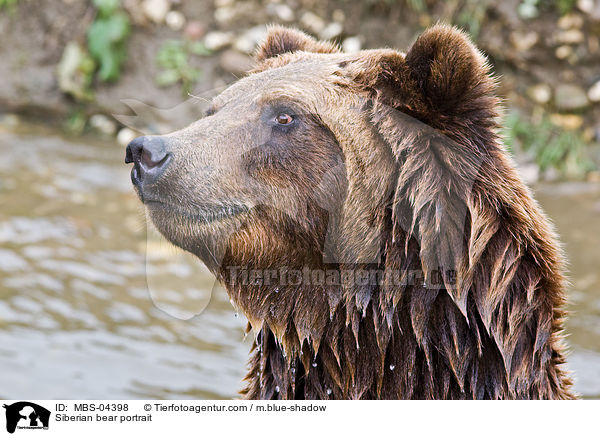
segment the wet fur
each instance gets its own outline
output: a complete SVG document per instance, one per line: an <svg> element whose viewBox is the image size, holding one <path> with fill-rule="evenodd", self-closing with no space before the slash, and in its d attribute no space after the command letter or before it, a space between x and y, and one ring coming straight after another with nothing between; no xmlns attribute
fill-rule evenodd
<svg viewBox="0 0 600 436"><path fill-rule="evenodd" d="M342 289L305 288L289 290L298 300L289 302L283 324L276 329L285 331L279 344L266 318L253 350L245 393L246 398L445 399L571 398L570 381L561 367L564 362L561 338L564 299L561 254L551 228L512 167L496 138L497 100L493 95L494 83L484 59L461 32L439 25L420 37L406 56L384 51L341 66L350 82L340 82L361 92L366 90L375 102L371 117L401 164L394 192L389 192L377 219L382 231L385 256L377 268L404 270L434 266L457 267L458 273L456 289L419 289L409 285L404 288ZM438 130L444 137L412 137L409 122L387 114L391 106ZM290 43L290 32L274 30L269 40L278 41L277 32L286 35L277 47L262 48L259 60L311 43ZM341 301L330 316L326 294L341 293ZM456 228L453 216L466 213L467 221ZM264 291L238 290L248 295L264 295ZM302 331L307 320L311 320L308 333ZM404 218L415 224L397 225Z"/></svg>
<svg viewBox="0 0 600 436"><path fill-rule="evenodd" d="M287 65L301 70L303 62L325 63L331 70L331 82L315 80L313 91L324 101L307 134L318 147L305 150L305 156L287 156L284 145L269 148L279 159L255 149L244 157L245 171L279 189L293 189L293 195L280 195L280 207L260 206L252 210L224 246L223 262L211 266L208 254L193 244L184 246L191 225L163 224L167 237L205 260L225 285L233 301L246 314L256 334L243 396L250 399L572 399L571 381L563 368L562 324L565 318L561 251L549 223L518 176L497 138L498 103L486 61L464 34L447 26L435 26L421 35L406 54L391 50L372 50L353 55L340 54L332 44L318 42L297 31L274 27L258 52L255 74L284 72ZM231 277L231 266L249 269L369 269L422 272L425 284L345 286L242 284ZM445 278L441 287L427 286L434 270L456 271L455 282ZM332 238L338 257L327 258L327 238ZM352 104L359 109L356 116L345 107ZM341 160L345 164L343 173L335 170ZM376 257L368 255L375 245Z"/></svg>

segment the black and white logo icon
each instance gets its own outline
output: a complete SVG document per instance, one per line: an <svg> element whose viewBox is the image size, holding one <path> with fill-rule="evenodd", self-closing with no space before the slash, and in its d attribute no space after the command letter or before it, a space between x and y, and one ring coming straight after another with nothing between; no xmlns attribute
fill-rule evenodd
<svg viewBox="0 0 600 436"><path fill-rule="evenodd" d="M2 405L6 410L6 429L10 434L14 433L16 429L48 429L49 421L51 412L43 407L31 402L22 401L7 405Z"/></svg>

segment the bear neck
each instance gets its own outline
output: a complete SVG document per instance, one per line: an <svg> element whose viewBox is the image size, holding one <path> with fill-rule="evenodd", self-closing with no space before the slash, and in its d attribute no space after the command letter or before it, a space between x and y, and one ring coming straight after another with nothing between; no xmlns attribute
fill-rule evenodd
<svg viewBox="0 0 600 436"><path fill-rule="evenodd" d="M487 329L473 295L469 295L461 308L445 288L424 286L422 282L410 280L403 284L391 286L377 282L373 284L340 284L288 283L266 284L264 276L254 283L250 281L233 283L224 281L232 300L249 319L249 327L257 334L252 346L245 388L241 392L246 399L489 399L512 398L574 398L568 389L569 383L560 367L563 361L559 352L544 360L537 360L536 354L516 356L521 367L512 366L501 337ZM388 252L378 265L352 266L356 270L374 267L378 270L413 271L419 267L419 245L413 240L406 241L407 235L398 234L387 239ZM522 339L528 347L560 348L547 338L544 344L523 334ZM305 270L345 271L340 265L313 265Z"/></svg>
<svg viewBox="0 0 600 436"><path fill-rule="evenodd" d="M398 186L385 194L369 222L380 237L380 256L375 265L322 264L322 253L306 254L311 244L298 244L308 238L290 238L288 249L267 258L259 251L243 258L225 257L225 264L243 266L249 273L254 268L261 273L254 280L236 281L226 274L221 277L234 303L246 315L256 335L243 394L248 399L572 399L568 374L564 369L564 347L561 340L564 301L561 257L551 228L510 165L499 152L485 158L469 180L476 180L471 186L448 170L427 171L420 177L431 177L415 184L410 176L398 174ZM425 281L411 279L395 284L352 281L322 285L304 281L282 283L277 274L269 284L265 280L264 270L269 271L292 270L324 271L371 270L400 273L402 277L421 271ZM352 248L365 246L361 221L344 223L349 233L335 239ZM406 161L402 171L409 173L424 158L434 161L429 152L415 162ZM488 180L512 180L513 185L486 184ZM442 273L441 282L432 283L432 273L438 268ZM453 271L458 275L455 283L443 273ZM303 258L303 264L288 265ZM434 162L423 166L435 168Z"/></svg>
<svg viewBox="0 0 600 436"><path fill-rule="evenodd" d="M431 306L429 321L422 321L428 337L434 337L451 348L463 346L452 341L453 334L462 336L471 343L475 343L475 334L447 294L435 289L426 289L420 282L416 291L414 283L394 288L397 294L391 295L382 283L366 285L296 283L280 286L281 280L277 278L277 286L265 283L265 276L258 278L257 269L238 269L238 283L224 282L233 301L249 319L248 329L257 333L252 347L246 388L241 392L247 399L416 399L439 398L499 398L507 389L501 355L489 338L483 340L490 379L499 380L498 385L469 386L467 372L478 365L470 360L482 358L476 353L466 353L462 362L455 367L448 366L448 350L440 349L438 344L431 344L418 333L413 325L422 322L411 317L411 310L427 304ZM344 269L337 265L321 265L325 272L338 271L340 278ZM361 265L353 270L381 269L384 265ZM306 271L315 271L314 267L295 270L307 281ZM448 316L454 324L448 325ZM406 267L412 266L404 260Z"/></svg>

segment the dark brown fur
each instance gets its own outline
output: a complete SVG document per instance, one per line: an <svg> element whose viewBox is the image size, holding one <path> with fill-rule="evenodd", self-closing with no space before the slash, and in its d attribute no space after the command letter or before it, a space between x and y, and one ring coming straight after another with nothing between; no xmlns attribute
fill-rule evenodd
<svg viewBox="0 0 600 436"><path fill-rule="evenodd" d="M421 35L406 55L392 50L374 50L352 55L339 54L333 45L315 41L300 32L275 27L259 50L254 74L270 74L270 78L294 77L312 64L331 72L308 80L309 92L319 94L321 107L308 125L305 138L279 144L277 137L266 152L261 147L243 155L243 168L254 179L260 179L276 192L277 203L253 208L225 238L215 231L195 230L195 224L151 209L152 218L167 238L200 256L225 284L235 304L246 314L256 335L243 396L252 399L572 399L571 382L562 367L564 361L561 335L564 316L562 257L552 229L496 138L498 101L493 93L495 85L483 56L459 30L439 25ZM359 285L255 284L241 283L231 276L231 267L250 269L340 270L421 271L424 280L399 286L387 283ZM456 272L452 279L444 274L442 286L430 286L435 271ZM349 102L362 102L354 113Z"/></svg>

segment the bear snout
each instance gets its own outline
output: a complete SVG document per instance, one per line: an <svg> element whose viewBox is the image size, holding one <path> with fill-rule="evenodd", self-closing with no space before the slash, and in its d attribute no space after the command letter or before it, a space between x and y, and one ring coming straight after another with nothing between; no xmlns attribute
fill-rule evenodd
<svg viewBox="0 0 600 436"><path fill-rule="evenodd" d="M140 189L155 182L165 171L172 159L172 154L168 150L166 140L160 136L143 136L135 139L128 144L126 151L125 163L133 163L134 165L131 174L131 179L133 184Z"/></svg>

